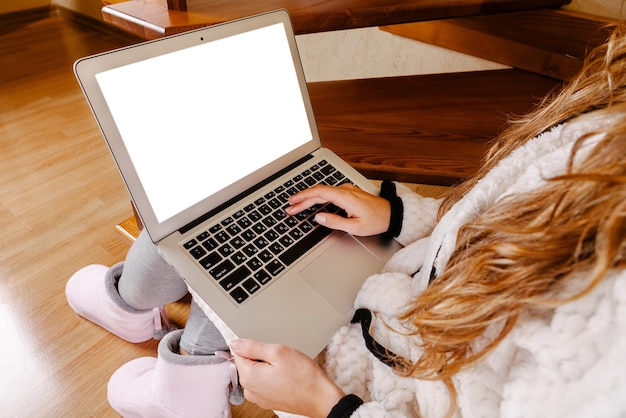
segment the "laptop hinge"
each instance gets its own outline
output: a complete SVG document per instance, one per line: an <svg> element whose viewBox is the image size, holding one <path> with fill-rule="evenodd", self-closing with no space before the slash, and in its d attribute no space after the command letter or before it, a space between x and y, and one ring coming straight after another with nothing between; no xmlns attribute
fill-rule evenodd
<svg viewBox="0 0 626 418"><path fill-rule="evenodd" d="M226 208L236 203L265 186L296 167L313 158L313 154L309 154L289 165L255 185L218 206L178 230L179 233L183 234L189 231Z"/></svg>

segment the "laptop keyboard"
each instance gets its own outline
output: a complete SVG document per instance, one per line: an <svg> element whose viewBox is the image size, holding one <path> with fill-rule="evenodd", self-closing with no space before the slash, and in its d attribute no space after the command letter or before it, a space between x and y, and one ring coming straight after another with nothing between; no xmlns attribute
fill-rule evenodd
<svg viewBox="0 0 626 418"><path fill-rule="evenodd" d="M208 227L205 231L182 245L192 256L222 287L239 305L261 290L289 266L317 243L330 234L331 230L316 223L313 218L316 213L322 211L345 215L344 211L331 203L312 207L294 216L288 216L284 210L288 205L288 197L315 184L338 185L350 182L346 177L326 160L322 160L268 193L249 202L241 209Z"/></svg>

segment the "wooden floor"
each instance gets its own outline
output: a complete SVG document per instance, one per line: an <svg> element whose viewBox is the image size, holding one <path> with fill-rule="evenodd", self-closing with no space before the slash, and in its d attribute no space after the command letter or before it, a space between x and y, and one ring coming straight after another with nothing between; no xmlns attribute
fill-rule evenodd
<svg viewBox="0 0 626 418"><path fill-rule="evenodd" d="M74 270L91 263L111 264L124 259L129 246L114 229L115 224L131 216L132 212L126 192L72 73L72 62L79 57L120 46L131 41L126 38L96 31L55 16L42 15L34 19L0 20L0 325L0 416L8 417L113 417L118 415L109 407L106 397L106 384L111 374L125 362L141 356L155 356L157 343L129 344L75 315L66 302L63 287ZM234 409L234 417L272 417L273 413L245 405ZM169 308L176 321L183 323L188 304L180 303Z"/></svg>

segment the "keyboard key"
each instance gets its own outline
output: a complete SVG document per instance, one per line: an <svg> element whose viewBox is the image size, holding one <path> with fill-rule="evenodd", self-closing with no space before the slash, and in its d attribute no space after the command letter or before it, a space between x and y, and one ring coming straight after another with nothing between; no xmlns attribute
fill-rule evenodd
<svg viewBox="0 0 626 418"><path fill-rule="evenodd" d="M273 230L268 230L264 235L265 238L270 242L271 242L278 238L280 236Z"/></svg>
<svg viewBox="0 0 626 418"><path fill-rule="evenodd" d="M310 223L306 222L303 222L299 227L302 232L306 234L307 233L313 229L313 227Z"/></svg>
<svg viewBox="0 0 626 418"><path fill-rule="evenodd" d="M260 284L252 278L249 279L243 282L242 286L249 294L253 294L261 288Z"/></svg>
<svg viewBox="0 0 626 418"><path fill-rule="evenodd" d="M252 221L247 217L245 217L238 220L237 223L242 229L245 229L251 226L252 225Z"/></svg>
<svg viewBox="0 0 626 418"><path fill-rule="evenodd" d="M241 235L241 236L244 240L248 242L252 240L258 236L251 230L245 230Z"/></svg>
<svg viewBox="0 0 626 418"><path fill-rule="evenodd" d="M257 248L261 249L267 246L270 243L264 237L260 237L254 241L254 246L255 244Z"/></svg>
<svg viewBox="0 0 626 418"><path fill-rule="evenodd" d="M196 260L207 254L206 250L203 248L199 246L197 246L190 250L190 253Z"/></svg>
<svg viewBox="0 0 626 418"><path fill-rule="evenodd" d="M268 271L272 276L276 276L282 272L285 268L286 267L277 260L273 260L269 263L268 263L266 267Z"/></svg>
<svg viewBox="0 0 626 418"><path fill-rule="evenodd" d="M283 209L280 209L276 211L271 215L278 221L279 221L283 219L287 216Z"/></svg>
<svg viewBox="0 0 626 418"><path fill-rule="evenodd" d="M321 171L322 173L327 176L331 174L335 171L336 171L335 167L329 164L325 166L321 169Z"/></svg>
<svg viewBox="0 0 626 418"><path fill-rule="evenodd" d="M188 250L194 247L197 243L198 242L194 239L192 239L184 244L183 243L183 247Z"/></svg>
<svg viewBox="0 0 626 418"><path fill-rule="evenodd" d="M244 247L242 251L249 257L251 257L258 252L258 250L254 245L250 244L245 247Z"/></svg>
<svg viewBox="0 0 626 418"><path fill-rule="evenodd" d="M284 235L286 236L282 236L279 240L280 243L283 247L287 247L294 243L294 240L288 235Z"/></svg>
<svg viewBox="0 0 626 418"><path fill-rule="evenodd" d="M219 253L225 257L227 257L234 252L233 248L230 245L226 244L218 249Z"/></svg>
<svg viewBox="0 0 626 418"><path fill-rule="evenodd" d="M238 251L231 256L231 260L237 264L237 265L241 264L247 260L247 258L242 252Z"/></svg>
<svg viewBox="0 0 626 418"><path fill-rule="evenodd" d="M265 204L264 204L258 208L259 212L263 214L263 215L267 215L272 212L272 210L269 205Z"/></svg>
<svg viewBox="0 0 626 418"><path fill-rule="evenodd" d="M235 265L229 260L227 259L209 271L210 275L217 280L219 280L223 278L235 268Z"/></svg>
<svg viewBox="0 0 626 418"><path fill-rule="evenodd" d="M236 237L230 241L230 244L233 248L238 249L242 247L242 246L246 244L246 242L242 237L238 236Z"/></svg>
<svg viewBox="0 0 626 418"><path fill-rule="evenodd" d="M269 206L273 208L274 209L276 209L282 206L282 204L278 199L274 198L268 202Z"/></svg>
<svg viewBox="0 0 626 418"><path fill-rule="evenodd" d="M297 240L301 238L305 234L299 229L294 229L290 231L289 234L294 240Z"/></svg>
<svg viewBox="0 0 626 418"><path fill-rule="evenodd" d="M277 241L269 246L269 250L275 255L277 255L281 253L284 249L283 245L282 247Z"/></svg>
<svg viewBox="0 0 626 418"><path fill-rule="evenodd" d="M215 239L211 238L208 239L202 243L203 247L209 251L211 251L218 247L218 245L219 245Z"/></svg>
<svg viewBox="0 0 626 418"><path fill-rule="evenodd" d="M289 230L289 227L283 223L281 223L277 225L276 226L274 229L275 232L281 235L285 233Z"/></svg>
<svg viewBox="0 0 626 418"><path fill-rule="evenodd" d="M248 214L248 218L249 217L251 221L256 222L263 218L262 217L260 213L258 211L254 210Z"/></svg>
<svg viewBox="0 0 626 418"><path fill-rule="evenodd" d="M262 222L268 227L270 227L274 226L277 222L277 221L275 218L271 217L265 217Z"/></svg>
<svg viewBox="0 0 626 418"><path fill-rule="evenodd" d="M267 250L263 250L258 256L260 260L264 261L262 262L267 262L273 258L273 256L271 252Z"/></svg>
<svg viewBox="0 0 626 418"><path fill-rule="evenodd" d="M256 245L259 250L260 250L268 246L270 242L263 237L260 237L254 240L254 245Z"/></svg>
<svg viewBox="0 0 626 418"><path fill-rule="evenodd" d="M250 270L245 266L241 266L231 274L224 279L220 281L220 285L227 291L232 289L251 274Z"/></svg>
<svg viewBox="0 0 626 418"><path fill-rule="evenodd" d="M220 243L224 243L230 239L230 236L224 231L219 231L215 236L216 240Z"/></svg>
<svg viewBox="0 0 626 418"><path fill-rule="evenodd" d="M293 217L287 217L284 222L289 228L291 228L295 227L299 223L297 219Z"/></svg>
<svg viewBox="0 0 626 418"><path fill-rule="evenodd" d="M261 234L267 231L267 227L261 222L259 222L252 227L252 230L258 234Z"/></svg>
<svg viewBox="0 0 626 418"><path fill-rule="evenodd" d="M237 287L231 292L230 293L231 297L238 303L240 304L246 300L249 297L247 293L241 287Z"/></svg>
<svg viewBox="0 0 626 418"><path fill-rule="evenodd" d="M232 236L233 236L241 232L241 228L236 224L230 224L226 229L227 232Z"/></svg>
<svg viewBox="0 0 626 418"><path fill-rule="evenodd" d="M257 270L263 266L263 263L257 258L255 257L251 259L245 264L253 271L255 271Z"/></svg>
<svg viewBox="0 0 626 418"><path fill-rule="evenodd" d="M204 258L200 260L200 264L207 270L214 266L222 260L222 258L219 253L215 252L213 252Z"/></svg>
<svg viewBox="0 0 626 418"><path fill-rule="evenodd" d="M254 278L260 283L263 285L267 284L271 280L271 276L264 270L260 270L254 274Z"/></svg>

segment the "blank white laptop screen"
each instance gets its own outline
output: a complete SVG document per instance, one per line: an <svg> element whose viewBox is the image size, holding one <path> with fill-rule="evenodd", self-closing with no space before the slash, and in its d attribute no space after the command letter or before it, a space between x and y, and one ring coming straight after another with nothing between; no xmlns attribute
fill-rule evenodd
<svg viewBox="0 0 626 418"><path fill-rule="evenodd" d="M213 41L97 74L96 78L158 221L162 222L312 139L312 135L287 39L282 23Z"/></svg>

